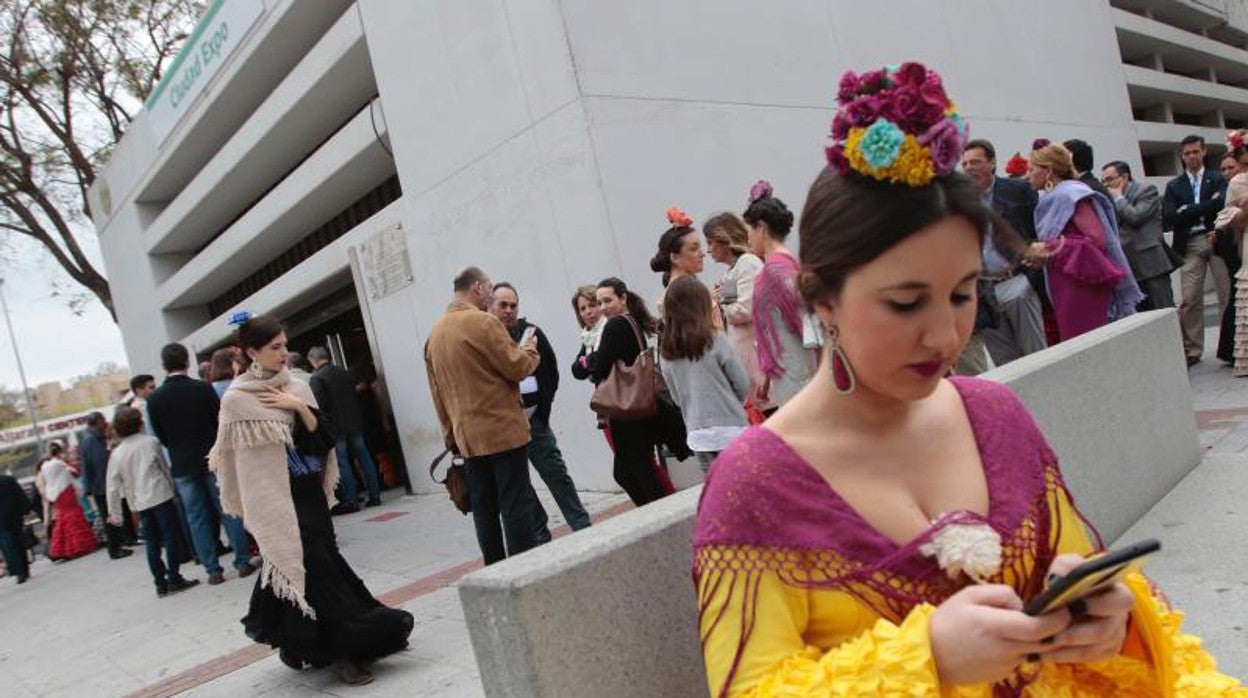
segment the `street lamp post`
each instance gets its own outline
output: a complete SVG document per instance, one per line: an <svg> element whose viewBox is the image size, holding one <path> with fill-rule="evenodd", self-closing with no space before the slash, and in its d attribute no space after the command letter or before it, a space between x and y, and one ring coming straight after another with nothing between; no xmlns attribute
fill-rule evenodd
<svg viewBox="0 0 1248 698"><path fill-rule="evenodd" d="M41 455L44 451L43 445L36 413L33 403L33 397L29 391L16 339L3 291L4 278L0 278L0 307L3 311L8 332L15 356L22 387L24 399L28 412L36 442L37 453Z"/></svg>

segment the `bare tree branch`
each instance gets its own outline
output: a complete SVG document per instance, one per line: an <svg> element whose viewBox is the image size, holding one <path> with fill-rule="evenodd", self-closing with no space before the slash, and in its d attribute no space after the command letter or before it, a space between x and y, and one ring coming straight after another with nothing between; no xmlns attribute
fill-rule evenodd
<svg viewBox="0 0 1248 698"><path fill-rule="evenodd" d="M0 235L22 235L39 242L71 279L99 299L112 314L113 308L107 278L91 262L75 232L88 229L89 193L102 158L115 146L181 46L205 6L205 0L5 0L0 3Z"/></svg>

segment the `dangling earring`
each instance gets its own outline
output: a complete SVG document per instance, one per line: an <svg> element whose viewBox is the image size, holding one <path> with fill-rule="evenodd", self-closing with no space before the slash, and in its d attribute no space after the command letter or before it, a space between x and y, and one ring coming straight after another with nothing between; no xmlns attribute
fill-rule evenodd
<svg viewBox="0 0 1248 698"><path fill-rule="evenodd" d="M843 395L850 395L856 390L856 376L848 359L839 343L839 329L835 324L827 328L828 340L827 348L831 355L831 366L832 382L837 393Z"/></svg>
<svg viewBox="0 0 1248 698"><path fill-rule="evenodd" d="M264 375L264 369L257 360L253 360L248 368L249 375L256 379L263 379Z"/></svg>

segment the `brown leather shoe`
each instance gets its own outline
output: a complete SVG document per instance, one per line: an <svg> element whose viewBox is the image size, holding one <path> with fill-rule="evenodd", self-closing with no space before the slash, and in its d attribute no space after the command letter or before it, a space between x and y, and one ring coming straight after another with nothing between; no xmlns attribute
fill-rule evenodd
<svg viewBox="0 0 1248 698"><path fill-rule="evenodd" d="M330 666L330 670L339 680L345 684L353 686L360 686L369 684L374 681L374 675L369 672L354 662L344 660L335 662Z"/></svg>
<svg viewBox="0 0 1248 698"><path fill-rule="evenodd" d="M243 578L247 577L256 572L256 567L250 564L246 564L238 568L238 574L239 578Z"/></svg>
<svg viewBox="0 0 1248 698"><path fill-rule="evenodd" d="M224 574L222 573L209 574L207 583L210 585L217 585L222 584L225 580Z"/></svg>

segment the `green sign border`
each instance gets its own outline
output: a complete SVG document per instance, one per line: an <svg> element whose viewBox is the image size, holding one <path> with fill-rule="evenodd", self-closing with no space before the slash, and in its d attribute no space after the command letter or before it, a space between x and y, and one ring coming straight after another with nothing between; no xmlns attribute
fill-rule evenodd
<svg viewBox="0 0 1248 698"><path fill-rule="evenodd" d="M171 66L145 103L145 109L151 110L169 84L174 80L182 64L226 0L215 0L199 21ZM259 2L259 0L242 0L246 1L254 1Z"/></svg>

